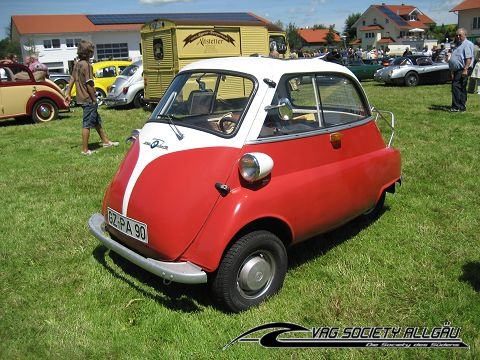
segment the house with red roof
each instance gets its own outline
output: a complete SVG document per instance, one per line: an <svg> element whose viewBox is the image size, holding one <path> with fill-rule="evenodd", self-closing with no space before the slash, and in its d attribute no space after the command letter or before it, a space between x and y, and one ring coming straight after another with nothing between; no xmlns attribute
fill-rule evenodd
<svg viewBox="0 0 480 360"><path fill-rule="evenodd" d="M379 5L371 5L352 26L357 29L357 37L356 44L366 50L375 49L385 49L392 45L400 45L414 49L420 50L427 46L430 48L438 43L435 39L430 40L427 35L429 27L436 22L413 5L388 5L383 3Z"/></svg>
<svg viewBox="0 0 480 360"><path fill-rule="evenodd" d="M460 3L449 11L458 14L458 26L466 29L467 33L467 38L474 43L480 39L480 0L465 0Z"/></svg>
<svg viewBox="0 0 480 360"><path fill-rule="evenodd" d="M302 49L319 49L323 47L328 46L328 36L330 29L311 28L313 29L298 29L297 32L301 38L302 44ZM335 30L332 34L332 41L335 43L340 43L342 40L339 34Z"/></svg>

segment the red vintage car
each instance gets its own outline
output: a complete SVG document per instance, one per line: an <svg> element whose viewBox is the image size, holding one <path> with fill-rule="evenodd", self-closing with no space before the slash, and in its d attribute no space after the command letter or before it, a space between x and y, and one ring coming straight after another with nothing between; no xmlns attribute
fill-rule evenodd
<svg viewBox="0 0 480 360"><path fill-rule="evenodd" d="M228 311L237 312L258 304L281 288L287 271L287 250L290 246L340 226L357 217L379 213L383 206L386 192L393 193L401 178L401 155L392 145L394 119L372 111L360 83L346 67L314 59L277 59L257 57L205 59L187 66L177 75L142 129L133 133L131 146L105 194L102 212L90 216L89 226L93 234L107 247L130 261L168 281L192 284L210 282L213 297ZM383 120L387 121L388 135L381 132Z"/></svg>
<svg viewBox="0 0 480 360"><path fill-rule="evenodd" d="M59 111L69 111L69 106L61 90L55 83L44 77L36 78L26 65L18 63L0 63L0 119L13 118L27 116L31 117L34 122L46 122L54 119L58 117Z"/></svg>

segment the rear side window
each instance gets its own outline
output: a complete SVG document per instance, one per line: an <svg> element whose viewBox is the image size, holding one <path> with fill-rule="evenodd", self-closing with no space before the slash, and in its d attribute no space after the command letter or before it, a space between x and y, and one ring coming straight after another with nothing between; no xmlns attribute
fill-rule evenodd
<svg viewBox="0 0 480 360"><path fill-rule="evenodd" d="M261 137L307 132L354 123L365 119L371 115L363 90L353 80L342 74L330 73L325 74L308 74L284 76L279 84L271 105L274 108L268 111L263 128L270 127L270 132L267 128L261 133ZM291 118L286 119L281 117L275 105L286 102L290 104L293 114Z"/></svg>

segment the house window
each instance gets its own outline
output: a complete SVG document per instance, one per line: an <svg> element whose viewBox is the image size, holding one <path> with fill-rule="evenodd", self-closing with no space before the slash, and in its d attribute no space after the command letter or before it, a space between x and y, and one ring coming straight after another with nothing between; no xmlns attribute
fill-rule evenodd
<svg viewBox="0 0 480 360"><path fill-rule="evenodd" d="M60 39L45 39L47 40L43 40L43 45L45 49L56 48L60 48Z"/></svg>
<svg viewBox="0 0 480 360"><path fill-rule="evenodd" d="M389 23L389 19L387 17L385 20L386 25L387 24Z"/></svg>
<svg viewBox="0 0 480 360"><path fill-rule="evenodd" d="M126 59L129 57L128 48L128 43L113 43L111 44L97 44L96 46L97 56L98 60L117 59Z"/></svg>
<svg viewBox="0 0 480 360"><path fill-rule="evenodd" d="M377 20L375 17L373 20L373 24L377 24Z"/></svg>
<svg viewBox="0 0 480 360"><path fill-rule="evenodd" d="M480 17L474 17L473 20L473 24L472 28L475 29L480 29Z"/></svg>
<svg viewBox="0 0 480 360"><path fill-rule="evenodd" d="M81 39L76 38L78 39L66 39L66 44L67 48L79 47L78 46L78 45L81 40Z"/></svg>

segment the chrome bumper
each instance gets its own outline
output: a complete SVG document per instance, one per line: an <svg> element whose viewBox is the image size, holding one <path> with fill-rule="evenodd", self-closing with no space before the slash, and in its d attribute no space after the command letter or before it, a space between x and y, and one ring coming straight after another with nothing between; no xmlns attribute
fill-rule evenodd
<svg viewBox="0 0 480 360"><path fill-rule="evenodd" d="M104 99L105 104L109 107L119 106L126 105L127 103L127 99L125 98L108 98L108 97Z"/></svg>
<svg viewBox="0 0 480 360"><path fill-rule="evenodd" d="M105 224L103 215L99 213L95 213L90 218L88 222L89 228L93 235L102 242L102 244L119 255L149 272L154 274L168 281L189 284L207 283L207 274L199 267L189 262L166 262L144 257L138 254L110 238L105 232Z"/></svg>

